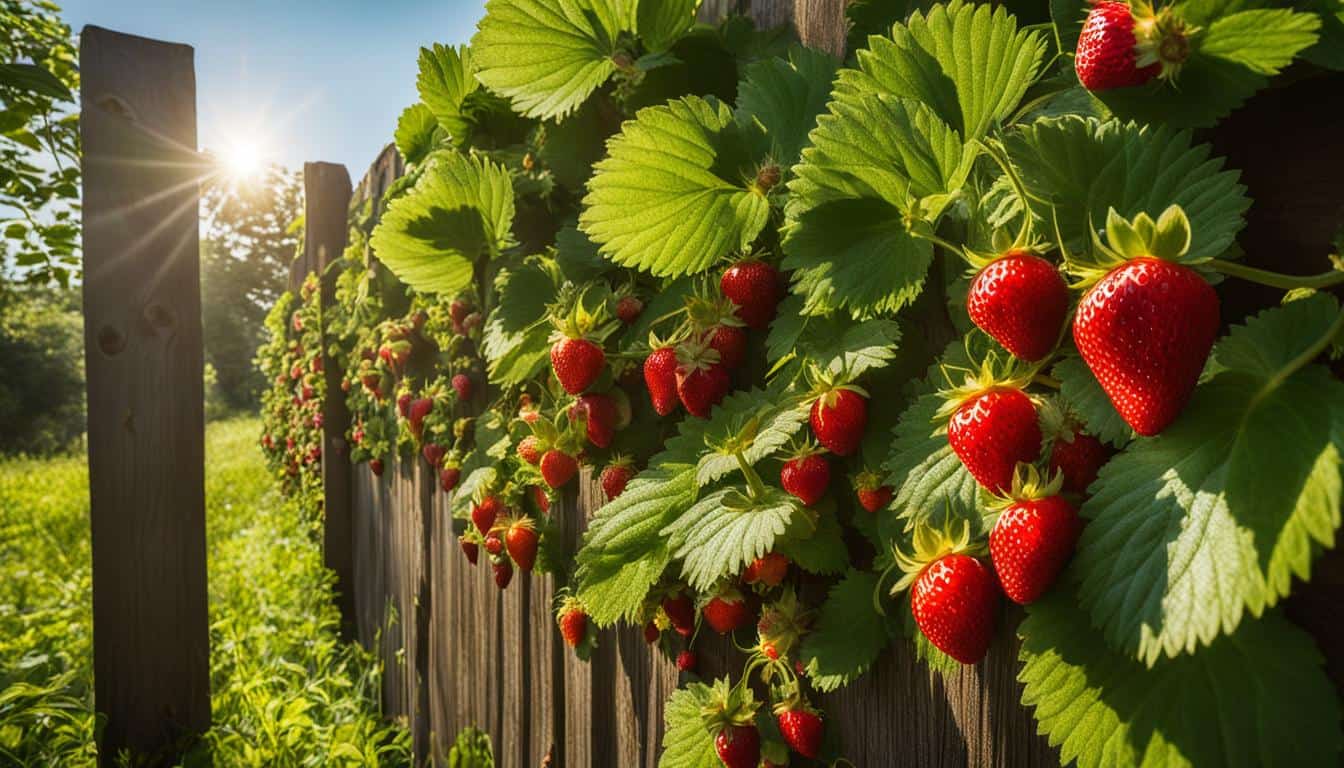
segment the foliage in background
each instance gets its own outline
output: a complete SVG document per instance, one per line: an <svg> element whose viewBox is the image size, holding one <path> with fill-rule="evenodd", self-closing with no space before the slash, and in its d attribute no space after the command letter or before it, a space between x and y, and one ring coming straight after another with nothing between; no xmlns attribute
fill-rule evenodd
<svg viewBox="0 0 1344 768"><path fill-rule="evenodd" d="M79 168L78 119L73 94L78 88L77 54L71 30L58 16L59 7L49 1L0 0L0 270L6 278L37 284L57 283L65 287L81 273L78 255L79 223Z"/></svg>
<svg viewBox="0 0 1344 768"><path fill-rule="evenodd" d="M0 285L0 426L0 454L48 455L72 447L85 431L85 405L83 326L77 291L52 287Z"/></svg>
<svg viewBox="0 0 1344 768"><path fill-rule="evenodd" d="M409 733L388 723L378 710L381 670L378 661L356 644L340 643L331 579L303 515L277 493L254 446L256 419L212 423L207 429L206 509L210 598L213 727L204 742L216 766L411 766ZM91 593L87 471L81 458L21 459L0 462L0 764L57 768L92 768L96 765L95 734L98 724L92 709Z"/></svg>
<svg viewBox="0 0 1344 768"><path fill-rule="evenodd" d="M323 370L326 358L321 342L318 279L311 273L301 286L299 298L286 291L271 309L264 323L270 339L256 352L257 367L272 384L263 394L261 443L268 465L286 493L301 496L299 508L313 521L320 520L322 501L321 471L323 402L326 386Z"/></svg>

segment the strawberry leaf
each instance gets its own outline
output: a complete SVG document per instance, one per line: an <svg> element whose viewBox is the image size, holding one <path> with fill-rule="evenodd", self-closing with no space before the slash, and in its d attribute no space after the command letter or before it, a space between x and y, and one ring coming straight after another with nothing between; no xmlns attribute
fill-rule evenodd
<svg viewBox="0 0 1344 768"><path fill-rule="evenodd" d="M547 321L547 305L555 300L556 286L550 273L535 260L512 270L501 270L496 279L497 304L488 317L483 333L482 351L487 361L490 381L507 386L521 383L534 377L544 368L549 358L548 338L552 329Z"/></svg>
<svg viewBox="0 0 1344 768"><path fill-rule="evenodd" d="M1020 651L1023 704L1032 707L1040 730L1060 752L1060 761L1084 768L1131 765L1154 766L1292 766L1337 764L1341 750L1340 707L1332 685L1321 669L1321 657L1310 637L1273 612L1257 620L1244 622L1235 635L1222 637L1193 655L1166 660L1150 669L1096 641L1094 631L1066 588L1056 588L1052 594L1027 608L1028 615L1018 630L1023 639Z"/></svg>
<svg viewBox="0 0 1344 768"><path fill-rule="evenodd" d="M775 542L775 550L785 555L803 570L813 574L830 575L844 572L850 563L849 553L844 541L841 526L836 515L834 499L826 498L817 504L815 511L817 519L815 528L806 536L787 535Z"/></svg>
<svg viewBox="0 0 1344 768"><path fill-rule="evenodd" d="M792 360L815 364L822 369L834 373L846 372L852 381L869 370L885 367L895 358L901 335L899 325L894 321L886 319L872 319L855 323L848 318L836 315L803 315L798 311L802 303L802 297L790 295L781 306L778 318L772 323L767 341L767 358L775 362L775 368L780 369L783 363Z"/></svg>
<svg viewBox="0 0 1344 768"><path fill-rule="evenodd" d="M767 149L763 133L756 127L736 124L727 105L692 96L642 110L608 143L609 156L596 165L579 226L599 246L602 254L620 265L642 269L660 276L675 276L700 272L728 253L748 247L768 221L770 206L765 197L747 187Z"/></svg>
<svg viewBox="0 0 1344 768"><path fill-rule="evenodd" d="M1103 227L1110 207L1128 219L1144 211L1155 219L1170 205L1180 205L1189 219L1192 237L1186 261L1204 260L1225 254L1244 224L1243 215L1250 204L1236 170L1224 170L1222 158L1213 158L1208 144L1192 145L1190 133L1162 127L1154 129L1128 123L1069 116L1039 120L1008 135L1007 149L1024 182L1034 214L1043 222L1042 230L1053 237L1056 222L1065 247L1075 253L1092 247L1090 227Z"/></svg>
<svg viewBox="0 0 1344 768"><path fill-rule="evenodd" d="M458 146L464 145L469 135L471 124L464 111L465 100L480 86L475 76L470 49L465 46L453 47L436 44L429 48L422 48L420 52L417 87L421 100L442 128Z"/></svg>
<svg viewBox="0 0 1344 768"><path fill-rule="evenodd" d="M759 499L751 500L741 488L730 486L709 493L687 509L663 530L675 557L683 560L682 574L693 588L699 591L708 591L720 577L740 572L745 565L773 550L776 539L784 535L800 514L797 501L780 489L768 485Z"/></svg>
<svg viewBox="0 0 1344 768"><path fill-rule="evenodd" d="M618 33L632 29L635 0L489 0L471 47L478 70L476 78L494 92L512 100L514 110L527 116L544 119L562 117L572 112L617 70L611 56L616 53Z"/></svg>
<svg viewBox="0 0 1344 768"><path fill-rule="evenodd" d="M404 109L399 118L394 136L395 143L404 160L409 164L415 164L421 162L435 146L438 124L431 110L421 102Z"/></svg>
<svg viewBox="0 0 1344 768"><path fill-rule="evenodd" d="M814 49L795 46L790 48L787 59L772 57L756 61L747 68L745 79L739 84L736 115L739 122L746 123L753 119L759 121L770 140L772 159L786 168L797 162L802 148L808 144L808 134L816 124L817 116L825 110L832 83L841 64L833 56Z"/></svg>
<svg viewBox="0 0 1344 768"><path fill-rule="evenodd" d="M648 50L652 52L668 51L694 24L699 0L641 0L638 4L636 19L636 29L640 38Z"/></svg>
<svg viewBox="0 0 1344 768"><path fill-rule="evenodd" d="M822 692L835 690L856 680L866 672L899 631L897 621L874 611L873 595L878 583L878 575L865 571L850 570L830 591L820 609L815 627L803 640L800 656L807 669L807 676L812 685Z"/></svg>
<svg viewBox="0 0 1344 768"><path fill-rule="evenodd" d="M455 294L470 285L475 261L484 254L495 255L511 243L511 228L514 212L513 192L508 170L482 158L443 152L430 161L412 189L391 202L370 239L375 255L403 282L420 292Z"/></svg>
<svg viewBox="0 0 1344 768"><path fill-rule="evenodd" d="M895 529L896 520L904 520L907 526L932 515L941 515L946 508L954 515L972 521L973 525L979 522L978 502L979 486L950 447L946 435L939 431L935 416L944 400L934 392L932 384L926 384L924 391L902 415L894 431L890 453L884 466L887 474L886 483L895 490L891 508L877 512L881 530L889 532Z"/></svg>
<svg viewBox="0 0 1344 768"><path fill-rule="evenodd" d="M663 751L658 764L659 768L717 768L721 766L714 744L714 735L706 728L702 712L713 703L714 696L711 688L703 683L692 682L672 693L664 708L664 719L666 727L662 743Z"/></svg>
<svg viewBox="0 0 1344 768"><path fill-rule="evenodd" d="M761 391L753 391L746 396L737 395L712 412L712 417L703 432L704 438L710 445L727 447L740 442L745 430L749 425L757 434L741 452L746 463L753 466L786 445L807 419L808 412L796 403L772 404ZM705 487L734 472L739 471L739 464L735 454L730 450L720 449L705 452L700 459L697 469L697 482L700 487Z"/></svg>
<svg viewBox="0 0 1344 768"><path fill-rule="evenodd" d="M1344 0L1315 0L1307 5L1320 16L1321 26L1318 40L1313 46L1302 53L1304 58L1321 67L1338 71L1344 70Z"/></svg>
<svg viewBox="0 0 1344 768"><path fill-rule="evenodd" d="M1060 395L1072 413L1083 421L1086 432L1116 447L1123 447L1134 435L1133 431L1118 413L1104 391L1082 359L1075 355L1068 355L1052 368L1052 375L1060 381Z"/></svg>
<svg viewBox="0 0 1344 768"><path fill-rule="evenodd" d="M1082 580L1080 598L1111 645L1151 665L1161 657L1189 653L1236 629L1246 611L1257 616L1289 593L1294 577L1307 580L1314 555L1333 545L1340 520L1341 483L1340 446L1344 444L1344 387L1325 367L1312 365L1293 372L1294 359L1324 335L1340 310L1332 297L1319 295L1261 313L1221 342L1216 355L1222 370L1196 391L1184 414L1159 437L1138 440L1104 467L1082 514L1091 520L1080 541L1074 565Z"/></svg>

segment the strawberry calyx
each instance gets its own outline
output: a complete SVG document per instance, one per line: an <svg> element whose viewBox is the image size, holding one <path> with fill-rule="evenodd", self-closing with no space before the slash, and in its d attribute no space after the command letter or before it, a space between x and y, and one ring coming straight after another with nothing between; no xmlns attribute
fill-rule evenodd
<svg viewBox="0 0 1344 768"><path fill-rule="evenodd" d="M710 346L707 339L699 338L693 336L680 342L675 349L679 372L688 376L694 372L708 370L721 363L718 351Z"/></svg>
<svg viewBox="0 0 1344 768"><path fill-rule="evenodd" d="M815 614L799 602L793 588L785 588L776 600L764 606L757 623L758 649L773 661L782 656L788 656L798 645L811 626Z"/></svg>
<svg viewBox="0 0 1344 768"><path fill-rule="evenodd" d="M1019 503L1035 501L1059 495L1062 491L1064 476L1062 472L1056 471L1045 476L1032 464L1021 462L1016 466L1010 490L1003 494L991 494L984 505L990 512L1000 512Z"/></svg>
<svg viewBox="0 0 1344 768"><path fill-rule="evenodd" d="M1036 372L1043 361L1028 365L1011 358L1004 364L996 354L990 353L981 361L978 371L954 366L943 366L942 371L949 386L938 393L944 401L935 413L934 421L945 427L950 418L963 404L993 390L1015 389L1024 390L1031 383ZM964 372L964 378L961 384L952 384L953 371Z"/></svg>
<svg viewBox="0 0 1344 768"><path fill-rule="evenodd" d="M1157 10L1147 0L1137 0L1131 3L1135 43L1135 69L1143 69L1155 64L1159 65L1158 78L1171 82L1178 76L1190 53L1190 38L1200 31L1199 27L1189 25L1168 7Z"/></svg>
<svg viewBox="0 0 1344 768"><path fill-rule="evenodd" d="M727 298L721 295L712 295L707 288L702 287L686 299L685 310L692 335L699 335L718 326L745 327L745 322L740 319L734 310L734 304Z"/></svg>
<svg viewBox="0 0 1344 768"><path fill-rule="evenodd" d="M752 726L759 706L750 687L741 684L730 686L727 677L717 679L711 688L709 702L701 711L702 720L710 734L716 735L725 728L737 726Z"/></svg>
<svg viewBox="0 0 1344 768"><path fill-rule="evenodd" d="M853 477L853 486L856 491L872 491L876 490L884 485L883 477L878 473L870 469L865 468Z"/></svg>
<svg viewBox="0 0 1344 768"><path fill-rule="evenodd" d="M975 556L984 554L986 550L984 543L972 543L969 521L961 520L961 530L955 534L952 530L952 522L950 514L939 529L925 523L916 526L912 537L913 553L907 555L898 544L893 544L893 557L895 566L901 570L904 576L891 587L890 594L893 596L909 588L929 565L949 555L960 554Z"/></svg>
<svg viewBox="0 0 1344 768"><path fill-rule="evenodd" d="M1190 221L1180 205L1170 205L1155 220L1145 212L1140 212L1131 219L1126 219L1113 208L1108 209L1104 241L1096 229L1092 228L1092 253L1086 256L1065 254L1066 267L1078 279L1069 287L1084 290L1099 281L1112 270L1134 259L1158 259L1193 267L1211 261L1210 257L1190 258L1188 254L1191 241Z"/></svg>

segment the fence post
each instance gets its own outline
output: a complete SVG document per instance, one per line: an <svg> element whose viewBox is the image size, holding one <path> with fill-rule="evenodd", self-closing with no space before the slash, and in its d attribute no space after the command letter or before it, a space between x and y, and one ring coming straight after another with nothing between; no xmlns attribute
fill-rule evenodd
<svg viewBox="0 0 1344 768"><path fill-rule="evenodd" d="M352 500L352 469L345 437L350 418L341 384L344 372L332 361L324 348L322 352L326 396L323 403L323 425L322 467L324 508L323 549L325 566L336 574L336 600L341 616L341 637L347 641L355 637L354 566ZM328 267L340 260L346 247L348 232L348 212L352 190L349 176L344 166L330 163L306 163L304 167L305 217L304 261L321 279L320 305L322 309L321 333L325 341L327 330L325 310L335 304L336 273Z"/></svg>
<svg viewBox="0 0 1344 768"><path fill-rule="evenodd" d="M205 543L203 369L198 230L199 184L204 169L196 153L194 55L191 47L126 35L90 26L81 33L83 182L84 301L92 544L95 707L107 719L99 750L100 762L110 765L122 749L144 755L151 764L172 764L211 723Z"/></svg>

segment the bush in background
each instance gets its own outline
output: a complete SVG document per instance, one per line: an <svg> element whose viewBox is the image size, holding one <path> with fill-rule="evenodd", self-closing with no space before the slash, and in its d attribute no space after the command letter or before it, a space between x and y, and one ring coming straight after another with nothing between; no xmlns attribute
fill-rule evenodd
<svg viewBox="0 0 1344 768"><path fill-rule="evenodd" d="M73 448L85 431L85 405L83 327L77 291L51 288L0 286L0 426L0 453L48 454Z"/></svg>

